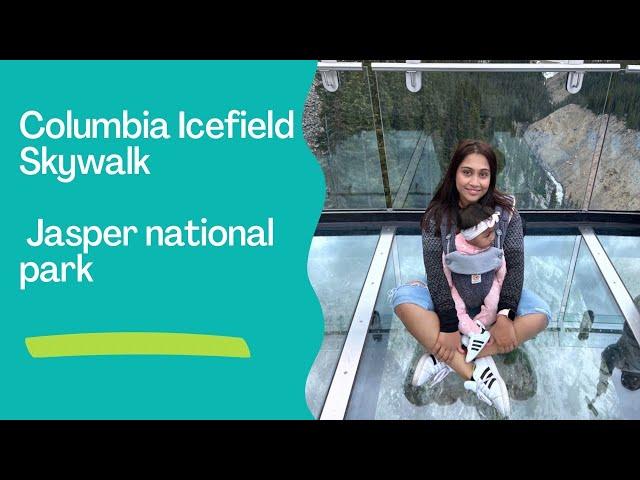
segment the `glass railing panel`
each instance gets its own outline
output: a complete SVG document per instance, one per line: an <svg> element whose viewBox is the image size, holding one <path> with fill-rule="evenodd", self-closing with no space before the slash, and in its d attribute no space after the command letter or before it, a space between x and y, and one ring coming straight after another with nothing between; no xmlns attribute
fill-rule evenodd
<svg viewBox="0 0 640 480"><path fill-rule="evenodd" d="M607 126L604 140L601 146L602 151L589 209L596 210L640 211L640 74L626 74L621 72L613 75L610 87L606 111Z"/></svg>
<svg viewBox="0 0 640 480"><path fill-rule="evenodd" d="M324 317L324 336L321 348L308 376L306 386L306 395L307 403L314 416L319 416L349 328L378 240L378 234L366 235L334 236L317 236L313 238L308 259L308 274L313 288L320 302Z"/></svg>
<svg viewBox="0 0 640 480"><path fill-rule="evenodd" d="M422 90L413 94L405 87L405 72L376 72L390 189L394 208L424 208L431 199L458 142L467 138L477 138L488 142L497 150L499 165L497 184L500 189L516 196L518 207L522 209L582 209L594 153L603 130L604 120L603 112L610 73L589 73L585 75L582 90L576 94L569 94L565 87L567 74L519 73L503 73L422 72Z"/></svg>
<svg viewBox="0 0 640 480"><path fill-rule="evenodd" d="M310 90L305 106L303 128L306 141L322 167L325 176L327 192L324 209L348 209L386 208L386 203L381 171L381 166L373 114L368 73L364 70L339 72L339 89L335 92L330 92L325 89L318 73Z"/></svg>

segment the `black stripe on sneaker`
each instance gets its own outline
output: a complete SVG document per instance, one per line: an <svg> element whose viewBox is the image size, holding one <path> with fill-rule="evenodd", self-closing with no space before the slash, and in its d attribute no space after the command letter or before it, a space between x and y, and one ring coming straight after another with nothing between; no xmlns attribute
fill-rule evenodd
<svg viewBox="0 0 640 480"><path fill-rule="evenodd" d="M488 388L490 389L492 385L496 380L496 378L492 378L487 385Z"/></svg>
<svg viewBox="0 0 640 480"><path fill-rule="evenodd" d="M430 356L435 366L436 363L437 365L437 361L433 354L430 354Z"/></svg>
<svg viewBox="0 0 640 480"><path fill-rule="evenodd" d="M471 348L472 351L476 351L480 350L480 347L479 346L475 346Z"/></svg>
<svg viewBox="0 0 640 480"><path fill-rule="evenodd" d="M480 379L482 379L483 380L486 374L489 373L490 373L490 368L488 367L487 366L480 377Z"/></svg>

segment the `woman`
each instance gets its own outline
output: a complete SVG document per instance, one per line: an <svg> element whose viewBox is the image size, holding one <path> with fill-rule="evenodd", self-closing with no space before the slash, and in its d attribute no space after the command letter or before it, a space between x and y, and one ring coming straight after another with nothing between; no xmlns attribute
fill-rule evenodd
<svg viewBox="0 0 640 480"><path fill-rule="evenodd" d="M524 276L524 250L522 222L511 197L496 190L497 164L496 156L490 145L481 141L466 140L461 142L454 153L449 167L422 220L423 253L427 279L427 284L415 281L397 288L392 292L392 303L395 311L407 329L427 351L418 364L412 383L417 386L429 382L430 386L440 381L452 370L459 374L465 380L465 388L474 391L480 399L493 406L505 417L511 413L508 392L491 356L497 353L508 353L546 328L551 316L545 302L532 292L522 288ZM442 265L443 246L441 227L450 231L455 225L458 210L474 203L501 209L511 215L505 232L497 231L499 235L504 235L502 242L507 269L500 294L497 319L491 330L492 340L473 363L465 363L465 352L462 348L455 305ZM479 308L470 310L473 316L480 312Z"/></svg>

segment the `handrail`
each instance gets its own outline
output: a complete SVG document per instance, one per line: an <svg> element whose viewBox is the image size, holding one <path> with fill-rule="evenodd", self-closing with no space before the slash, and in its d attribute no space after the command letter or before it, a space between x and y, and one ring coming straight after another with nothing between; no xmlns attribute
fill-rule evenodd
<svg viewBox="0 0 640 480"><path fill-rule="evenodd" d="M404 72L408 71L429 72L532 72L617 72L622 70L621 64L573 64L551 63L532 63L528 64L512 63L397 63L388 63L374 62L371 65L373 71L395 71Z"/></svg>
<svg viewBox="0 0 640 480"><path fill-rule="evenodd" d="M318 62L317 65L318 71L362 71L362 62Z"/></svg>

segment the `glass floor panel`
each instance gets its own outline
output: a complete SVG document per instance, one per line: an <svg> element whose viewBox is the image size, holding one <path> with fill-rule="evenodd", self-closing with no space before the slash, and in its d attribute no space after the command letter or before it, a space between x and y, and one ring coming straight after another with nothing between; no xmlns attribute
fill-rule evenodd
<svg viewBox="0 0 640 480"><path fill-rule="evenodd" d="M368 235L338 236L317 236L313 238L308 259L308 274L313 288L320 301L324 317L325 332L321 348L308 376L306 386L306 397L308 406L315 417L319 415L341 352L378 240L378 233Z"/></svg>
<svg viewBox="0 0 640 480"><path fill-rule="evenodd" d="M640 297L640 236L629 236L607 235L598 234L598 238L600 242L629 293L634 300Z"/></svg>
<svg viewBox="0 0 640 480"><path fill-rule="evenodd" d="M628 329L623 332L623 319L585 244L581 244L568 298L567 313L563 319L557 319L568 275L575 236L525 236L526 262L525 287L530 288L548 301L555 319L548 329L510 354L495 356L496 363L509 389L513 419L613 419L640 418L640 390L630 392L621 385L621 368L626 369L637 360L637 344ZM423 351L392 311L387 300L387 291L394 286L420 276L423 272L420 236L396 236L386 270L346 415L347 419L492 419L497 417L492 409L463 388L463 380L453 373L434 388L412 387L410 382L415 366ZM594 311L595 322L583 322L586 310Z"/></svg>
<svg viewBox="0 0 640 480"><path fill-rule="evenodd" d="M609 327L616 329L621 329L624 319L616 303L614 298L603 279L599 269L583 238L580 243L575 271L572 281L564 321L565 330L571 324L580 323L585 312L592 311L594 317L593 322L600 325L604 328Z"/></svg>

